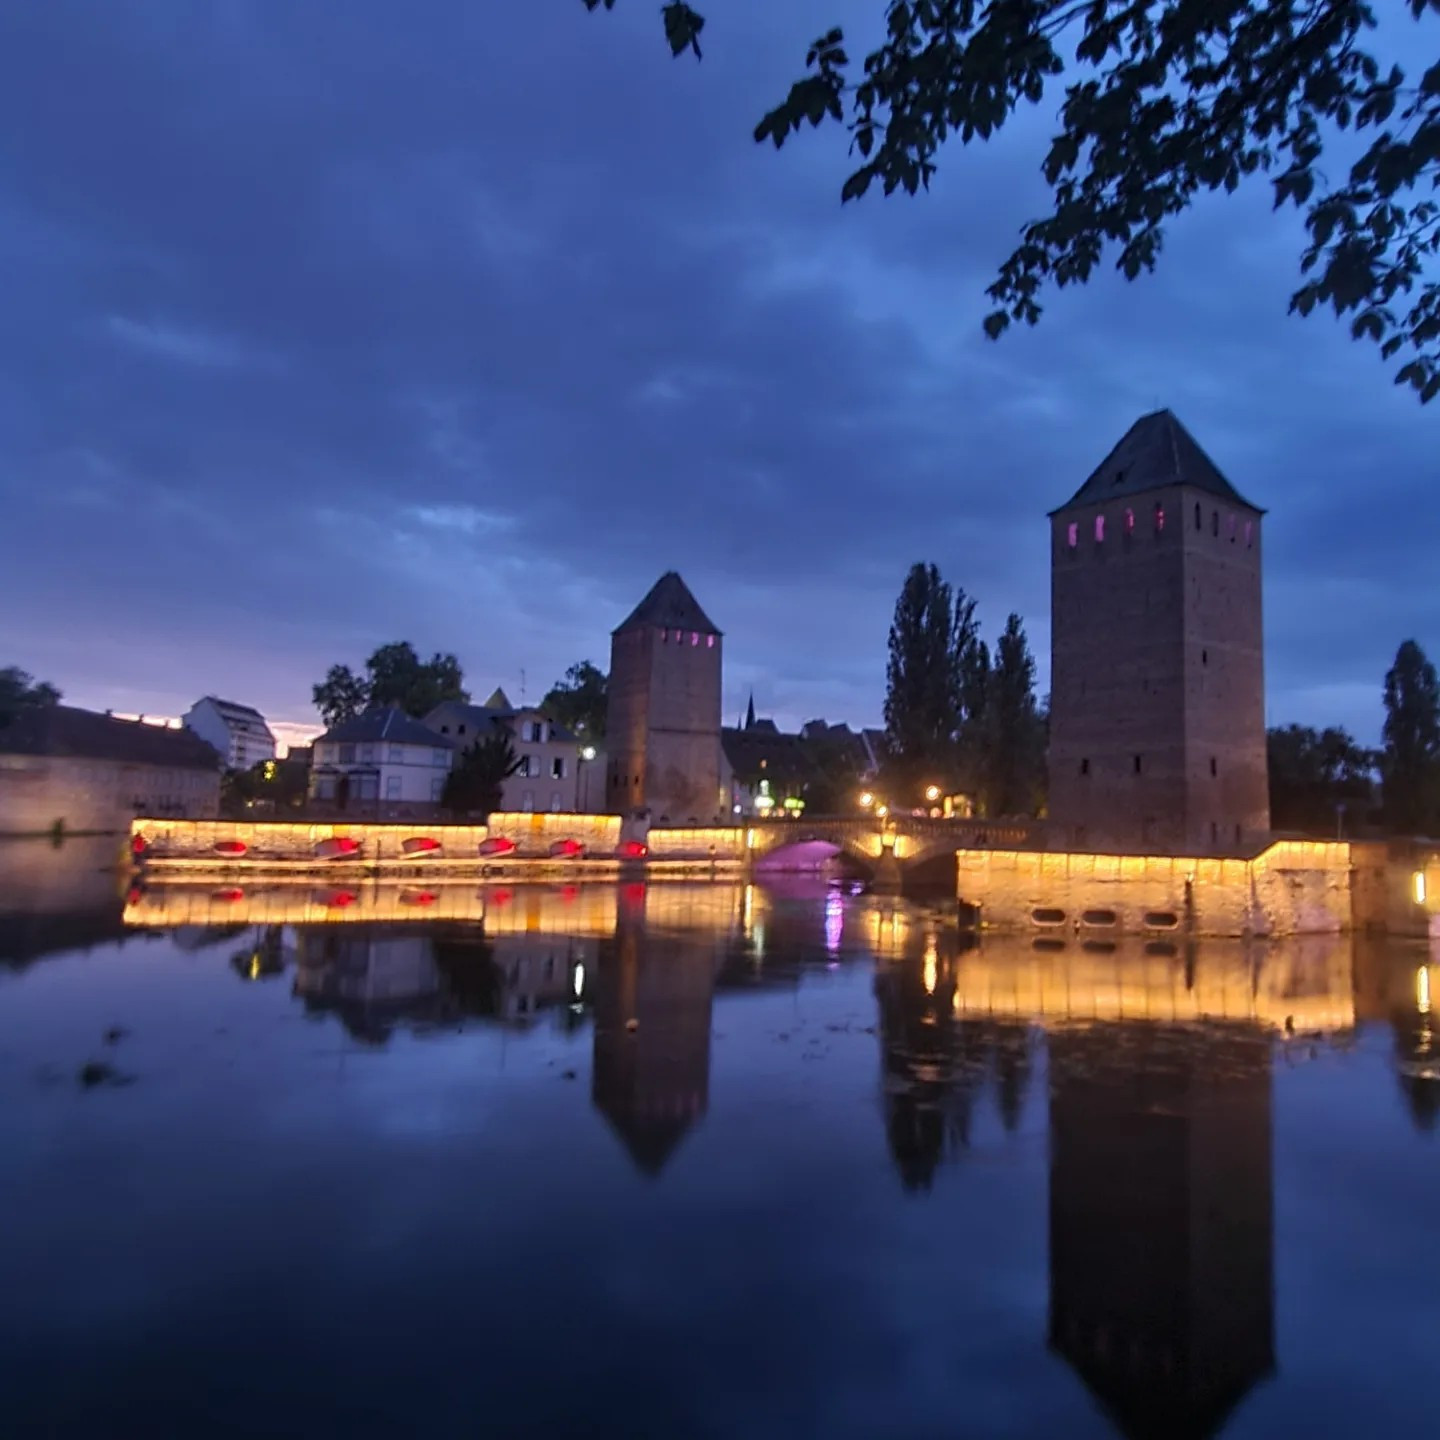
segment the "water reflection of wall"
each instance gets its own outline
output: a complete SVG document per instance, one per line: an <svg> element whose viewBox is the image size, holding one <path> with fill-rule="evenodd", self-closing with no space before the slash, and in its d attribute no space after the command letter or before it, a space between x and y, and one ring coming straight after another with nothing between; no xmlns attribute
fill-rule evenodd
<svg viewBox="0 0 1440 1440"><path fill-rule="evenodd" d="M70 838L57 847L47 840L0 840L0 964L25 965L52 953L119 941L123 936L123 881L116 868L120 853L115 836Z"/></svg>
<svg viewBox="0 0 1440 1440"><path fill-rule="evenodd" d="M615 937L600 944L594 993L593 1103L614 1127L638 1168L649 1175L657 1175L708 1107L711 1020L716 981L728 932L710 923L690 933L650 929L642 905L622 906Z"/></svg>
<svg viewBox="0 0 1440 1440"><path fill-rule="evenodd" d="M1270 1037L1256 1026L1179 1027L1141 1022L1058 1028L1048 1036L1050 1075L1050 1345L1072 1365L1126 1436L1173 1440L1215 1435L1238 1402L1274 1368Z"/></svg>
<svg viewBox="0 0 1440 1440"><path fill-rule="evenodd" d="M1357 939L1355 959L1355 999L1357 1014L1362 1021L1387 1025L1392 1032L1395 1072L1402 1099L1417 1130L1427 1133L1440 1131L1440 1044L1435 1011L1440 1004L1440 955L1432 945L1388 943L1367 937Z"/></svg>

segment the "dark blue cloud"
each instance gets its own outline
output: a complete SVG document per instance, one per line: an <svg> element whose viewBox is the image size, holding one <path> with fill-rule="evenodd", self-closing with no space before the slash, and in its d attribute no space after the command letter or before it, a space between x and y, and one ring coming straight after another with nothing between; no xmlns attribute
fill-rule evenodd
<svg viewBox="0 0 1440 1440"><path fill-rule="evenodd" d="M502 682L538 693L574 658L605 659L609 631L662 569L679 566L728 635L727 710L749 692L783 717L879 718L888 613L907 565L929 557L979 598L989 628L1020 609L1043 661L1048 642L1045 510L1067 495L1138 413L1172 406L1242 489L1267 508L1272 714L1377 730L1379 678L1401 637L1434 637L1440 606L1424 575L1433 422L1334 324L1285 317L1299 239L1293 219L1271 216L1263 192L1204 207L1176 227L1160 275L1131 287L1109 278L1054 298L1042 327L991 346L978 335L986 280L1042 197L1035 166L1053 117L1037 111L994 148L949 154L932 196L839 208L840 136L807 137L778 155L749 142L752 121L784 89L815 30L832 16L874 24L874 0L786 8L750 0L713 15L704 64L669 61L652 5L623 3L603 18L573 5L369 4L9 6L0 18L0 248L8 294L0 315L0 473L9 542L0 587L0 650L88 703L173 712L207 689L237 694L286 719L306 716L311 679L389 637L459 651L477 690Z"/></svg>

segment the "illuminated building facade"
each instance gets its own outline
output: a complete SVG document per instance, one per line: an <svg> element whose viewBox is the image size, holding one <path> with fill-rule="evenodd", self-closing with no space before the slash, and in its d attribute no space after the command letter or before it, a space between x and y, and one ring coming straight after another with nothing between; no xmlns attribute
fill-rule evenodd
<svg viewBox="0 0 1440 1440"><path fill-rule="evenodd" d="M1237 853L1260 843L1269 831L1263 668L1261 511L1238 493L1169 410L1140 418L1068 502L1052 513L1052 654L1049 812L1055 848L1123 853Z"/></svg>

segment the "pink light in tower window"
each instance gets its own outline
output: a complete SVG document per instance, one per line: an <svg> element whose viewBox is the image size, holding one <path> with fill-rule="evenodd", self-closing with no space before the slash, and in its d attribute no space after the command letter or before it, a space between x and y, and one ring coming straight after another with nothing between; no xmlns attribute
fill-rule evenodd
<svg viewBox="0 0 1440 1440"><path fill-rule="evenodd" d="M691 632L691 643L692 647L699 645L699 640L700 638L698 632Z"/></svg>
<svg viewBox="0 0 1440 1440"><path fill-rule="evenodd" d="M1067 542L1069 547L1073 549L1078 545L1078 523L1071 522L1067 528Z"/></svg>
<svg viewBox="0 0 1440 1440"><path fill-rule="evenodd" d="M715 636L712 634L707 635L707 648L714 648L715 642Z"/></svg>
<svg viewBox="0 0 1440 1440"><path fill-rule="evenodd" d="M1133 509L1128 507L1125 511L1125 529L1127 533L1133 533L1135 526L1135 515Z"/></svg>
<svg viewBox="0 0 1440 1440"><path fill-rule="evenodd" d="M1158 532L1163 531L1165 523L1165 514L1163 504L1157 503L1155 507L1154 518L1155 530Z"/></svg>
<svg viewBox="0 0 1440 1440"><path fill-rule="evenodd" d="M1246 520L1244 528L1245 540L1248 549L1253 543L1253 521Z"/></svg>
<svg viewBox="0 0 1440 1440"><path fill-rule="evenodd" d="M1094 533L1095 542L1103 542L1105 527L1103 514L1095 516Z"/></svg>

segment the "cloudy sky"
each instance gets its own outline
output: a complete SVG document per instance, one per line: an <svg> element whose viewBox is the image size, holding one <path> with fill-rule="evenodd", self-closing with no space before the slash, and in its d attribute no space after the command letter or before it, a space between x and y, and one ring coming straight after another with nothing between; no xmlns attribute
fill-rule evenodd
<svg viewBox="0 0 1440 1440"><path fill-rule="evenodd" d="M1264 189L1204 207L1175 226L1158 276L1052 296L1042 326L992 345L979 332L986 282L1044 196L1037 169L1055 114L1047 104L990 148L949 152L930 197L838 205L847 161L841 131L811 133L779 154L750 141L751 125L789 84L813 35L835 20L872 39L882 0L712 0L704 63L670 60L653 0L590 16L578 0L305 0L301 3L54 0L0 10L0 664L19 663L84 705L175 715L206 691L255 704L278 720L309 721L312 681L390 639L459 653L472 689L540 693L575 659L608 660L608 633L664 569L678 568L727 637L726 713L755 702L784 721L880 719L886 626L906 567L927 558L977 597L989 632L1017 609L1047 670L1047 510L1067 497L1139 413L1169 405L1247 496L1266 508L1270 720L1345 724L1374 739L1383 669L1406 635L1440 651L1440 591L1431 581L1440 407L1422 408L1334 320L1286 317L1300 239L1294 218L1272 216Z"/></svg>

